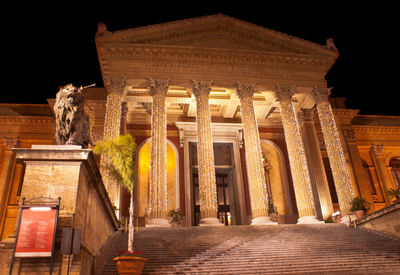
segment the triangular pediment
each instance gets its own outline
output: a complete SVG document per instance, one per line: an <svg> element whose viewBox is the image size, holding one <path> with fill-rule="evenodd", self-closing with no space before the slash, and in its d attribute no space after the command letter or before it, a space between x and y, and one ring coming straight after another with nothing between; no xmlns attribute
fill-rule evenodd
<svg viewBox="0 0 400 275"><path fill-rule="evenodd" d="M111 44L138 44L161 45L191 47L257 51L313 55L320 55L337 56L337 50L333 47L318 44L288 35L247 22L240 20L221 14L207 16L183 20L112 32L108 32L104 25L100 27L97 33L97 40L104 43Z"/></svg>

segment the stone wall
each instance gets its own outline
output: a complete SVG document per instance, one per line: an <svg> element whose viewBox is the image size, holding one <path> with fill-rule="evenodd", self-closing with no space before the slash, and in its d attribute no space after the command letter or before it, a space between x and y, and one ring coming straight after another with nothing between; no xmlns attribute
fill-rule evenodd
<svg viewBox="0 0 400 275"><path fill-rule="evenodd" d="M66 274L68 262L68 257L60 255L59 249L61 241L62 227L70 227L72 223L74 228L82 229L80 254L71 258L70 274L93 274L102 263L103 254L108 253L110 244L106 241L116 234L118 227L118 222L102 181L101 176L91 150L83 150L68 146L47 146L30 149L15 149L17 159L22 160L26 166L25 175L21 195L27 200L39 196L55 198L61 197L59 219L56 242L55 260L53 270L60 274ZM32 272L49 272L49 259L34 262L24 259L15 263L13 274L32 274ZM15 238L10 238L0 244L0 274L7 274L12 252L12 244Z"/></svg>

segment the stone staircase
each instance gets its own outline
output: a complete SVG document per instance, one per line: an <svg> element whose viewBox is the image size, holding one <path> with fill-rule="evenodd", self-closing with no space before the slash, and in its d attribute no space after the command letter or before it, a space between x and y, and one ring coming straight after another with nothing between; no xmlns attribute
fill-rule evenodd
<svg viewBox="0 0 400 275"><path fill-rule="evenodd" d="M400 239L361 229L354 229L336 224L324 224L320 225L298 225L252 226L235 226L218 228L202 227L183 228L141 229L135 235L135 245L137 250L142 250L148 260L142 274L311 274L400 274ZM116 243L103 269L101 274L117 274L115 264L112 260L118 250L127 250L127 236L125 232Z"/></svg>

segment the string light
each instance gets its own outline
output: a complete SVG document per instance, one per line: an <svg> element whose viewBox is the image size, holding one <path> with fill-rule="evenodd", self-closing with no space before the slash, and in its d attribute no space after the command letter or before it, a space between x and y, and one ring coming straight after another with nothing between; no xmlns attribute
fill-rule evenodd
<svg viewBox="0 0 400 275"><path fill-rule="evenodd" d="M345 215L350 212L350 206L353 196L353 192L350 175L348 169L344 153L335 121L332 109L328 99L330 92L330 88L314 88L312 92L316 105L325 143L330 164L335 185L335 187L341 212Z"/></svg>
<svg viewBox="0 0 400 275"><path fill-rule="evenodd" d="M214 160L213 146L211 124L211 117L208 99L208 97L211 87L212 81L192 81L193 85L193 92L196 98L197 115L196 119L197 125L197 132L198 138L197 145L198 159L199 181L199 187L200 209L202 219L209 218L217 218L218 210L215 173Z"/></svg>
<svg viewBox="0 0 400 275"><path fill-rule="evenodd" d="M295 113L292 101L292 96L294 93L293 87L288 86L282 87L277 85L276 90L276 96L279 102L281 111L281 116L288 153L294 188L299 216L300 217L311 216L315 216L315 208L310 177L303 143L298 125L298 119Z"/></svg>

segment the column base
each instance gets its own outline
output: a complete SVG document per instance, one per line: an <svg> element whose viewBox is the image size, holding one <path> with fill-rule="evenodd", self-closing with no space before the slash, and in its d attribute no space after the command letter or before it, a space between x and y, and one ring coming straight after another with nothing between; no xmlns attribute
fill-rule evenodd
<svg viewBox="0 0 400 275"><path fill-rule="evenodd" d="M200 226L224 226L226 225L222 224L218 218L204 218L200 220L199 225Z"/></svg>
<svg viewBox="0 0 400 275"><path fill-rule="evenodd" d="M278 225L278 222L275 222L271 221L270 217L266 216L261 216L263 217L259 217L253 218L250 225L252 226L265 225Z"/></svg>
<svg viewBox="0 0 400 275"><path fill-rule="evenodd" d="M305 217L300 217L298 220L297 224L322 224L326 222L322 221L321 221L316 218L316 216L303 216Z"/></svg>
<svg viewBox="0 0 400 275"><path fill-rule="evenodd" d="M171 227L171 225L167 219L161 218L157 218L153 219L149 219L145 226L146 227Z"/></svg>

